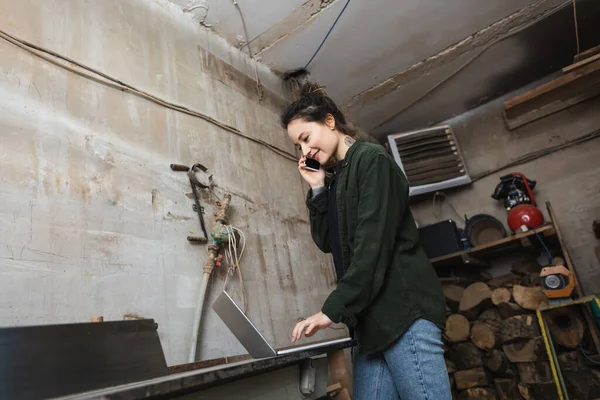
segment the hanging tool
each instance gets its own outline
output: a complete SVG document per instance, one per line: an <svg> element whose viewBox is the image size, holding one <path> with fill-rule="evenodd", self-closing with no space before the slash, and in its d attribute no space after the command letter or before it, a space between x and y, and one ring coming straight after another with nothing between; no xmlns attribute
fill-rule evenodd
<svg viewBox="0 0 600 400"><path fill-rule="evenodd" d="M511 173L500 178L501 182L495 188L492 198L499 200L503 199L505 207L509 211L507 219L508 224L513 232L524 231L533 228L537 228L543 224L544 220L542 212L537 208L535 198L532 191L536 185L536 181L529 180L522 173Z"/></svg>
<svg viewBox="0 0 600 400"><path fill-rule="evenodd" d="M208 235L203 217L204 209L201 205L197 189L197 186L203 189L211 189L213 182L212 175L208 175L208 169L201 164L197 163L190 167L184 165L176 164L171 164L170 167L173 171L187 172L195 203L193 207L193 210L198 213L200 223L204 236L205 237L195 236L191 235L187 237L187 241L198 243L208 243ZM204 176L201 180L197 178L199 174Z"/></svg>

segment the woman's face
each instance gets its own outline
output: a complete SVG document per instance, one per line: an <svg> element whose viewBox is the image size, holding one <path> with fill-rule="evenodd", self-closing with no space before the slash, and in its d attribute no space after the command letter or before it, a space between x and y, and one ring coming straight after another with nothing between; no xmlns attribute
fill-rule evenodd
<svg viewBox="0 0 600 400"><path fill-rule="evenodd" d="M339 141L339 136L335 130L334 120L331 118L322 123L316 122L307 122L301 119L296 119L289 123L287 129L289 137L297 146L305 157L314 159L323 165L327 164L335 154L337 150Z"/></svg>

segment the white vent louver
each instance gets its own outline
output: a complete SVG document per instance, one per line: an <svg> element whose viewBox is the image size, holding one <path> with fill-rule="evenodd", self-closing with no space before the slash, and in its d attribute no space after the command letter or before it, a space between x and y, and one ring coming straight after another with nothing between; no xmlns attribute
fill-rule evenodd
<svg viewBox="0 0 600 400"><path fill-rule="evenodd" d="M390 135L388 137L389 144L395 159L406 175L410 186L410 196L426 193L467 184L471 182L462 156L452 130L447 124L421 130Z"/></svg>

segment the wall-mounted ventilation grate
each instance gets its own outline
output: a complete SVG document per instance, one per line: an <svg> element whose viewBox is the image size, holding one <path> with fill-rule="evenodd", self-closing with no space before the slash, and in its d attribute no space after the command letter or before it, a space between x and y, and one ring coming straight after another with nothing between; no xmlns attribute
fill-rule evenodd
<svg viewBox="0 0 600 400"><path fill-rule="evenodd" d="M389 144L396 161L408 178L411 196L467 184L471 182L462 156L450 125L443 125L416 131L388 135Z"/></svg>

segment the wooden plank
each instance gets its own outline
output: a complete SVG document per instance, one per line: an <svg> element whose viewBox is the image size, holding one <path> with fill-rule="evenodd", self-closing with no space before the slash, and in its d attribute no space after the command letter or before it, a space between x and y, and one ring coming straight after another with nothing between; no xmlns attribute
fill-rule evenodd
<svg viewBox="0 0 600 400"><path fill-rule="evenodd" d="M559 226L558 225L553 209L550 202L546 202L546 207L550 217L552 225L553 225L558 237L562 252L566 263L565 267L570 270L573 274L576 284L575 289L578 297L584 297L584 295L580 283L577 272L573 264L569 253L567 249Z"/></svg>
<svg viewBox="0 0 600 400"><path fill-rule="evenodd" d="M328 360L330 371L331 378L333 382L340 383L342 387L342 391L347 389L348 396L352 396L352 378L350 373L347 367L345 355L343 350L336 350L336 351L328 353Z"/></svg>
<svg viewBox="0 0 600 400"><path fill-rule="evenodd" d="M527 238L535 234L533 231L529 231L521 233L466 250L430 259L433 264L452 263L462 263L465 258L470 259L470 260L488 258L492 255L496 255L505 251L519 249L523 248L522 239ZM537 233L546 237L554 236L556 233L552 224L549 224L535 230Z"/></svg>
<svg viewBox="0 0 600 400"><path fill-rule="evenodd" d="M563 76L516 97L510 99L504 103L504 109L505 119L509 129L513 129L576 104L600 94L600 59L587 65L577 69Z"/></svg>
<svg viewBox="0 0 600 400"><path fill-rule="evenodd" d="M590 63L597 60L600 60L600 54L596 55L588 58L578 62L570 65L562 69L563 74L564 73L568 73L574 70Z"/></svg>
<svg viewBox="0 0 600 400"><path fill-rule="evenodd" d="M579 54L574 57L574 63L576 63L590 57L600 53L600 45L595 47L594 47L583 52Z"/></svg>
<svg viewBox="0 0 600 400"><path fill-rule="evenodd" d="M558 237L561 248L565 261L565 267L570 270L573 274L576 284L575 290L580 298L584 297L584 294L580 285L580 282L578 278L576 268L575 268L565 243L554 213L551 203L547 200L546 207L555 230ZM584 312L584 316L592 337L597 353L600 353L600 338L598 334L598 330L594 319L589 308L590 307L582 306Z"/></svg>

